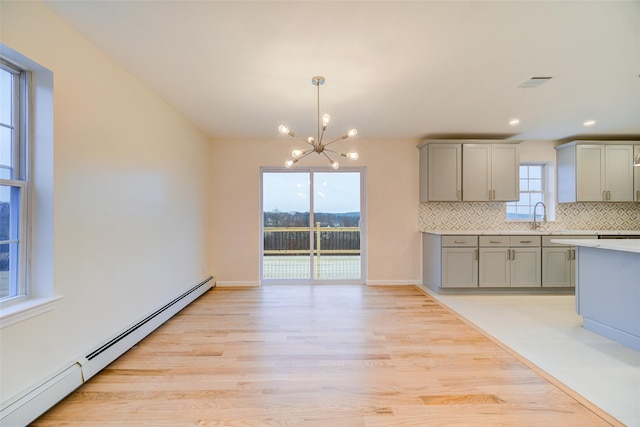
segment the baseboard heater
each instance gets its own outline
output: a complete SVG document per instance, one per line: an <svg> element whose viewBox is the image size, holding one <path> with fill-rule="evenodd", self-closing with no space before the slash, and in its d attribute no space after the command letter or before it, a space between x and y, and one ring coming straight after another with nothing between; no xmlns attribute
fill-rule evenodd
<svg viewBox="0 0 640 427"><path fill-rule="evenodd" d="M27 425L33 421L136 344L192 302L216 285L212 275L198 284L116 335L90 352L79 360L29 390L0 409L0 426L10 427Z"/></svg>

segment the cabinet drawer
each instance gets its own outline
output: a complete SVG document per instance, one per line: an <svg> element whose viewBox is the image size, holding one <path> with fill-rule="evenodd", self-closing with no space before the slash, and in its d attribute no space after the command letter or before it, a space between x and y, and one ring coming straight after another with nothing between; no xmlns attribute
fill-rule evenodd
<svg viewBox="0 0 640 427"><path fill-rule="evenodd" d="M510 246L515 247L537 247L541 246L541 236L522 236L510 236Z"/></svg>
<svg viewBox="0 0 640 427"><path fill-rule="evenodd" d="M442 244L441 242L442 247L477 247L478 243L478 236L460 235L454 235L452 236L442 236Z"/></svg>
<svg viewBox="0 0 640 427"><path fill-rule="evenodd" d="M510 247L510 236L506 235L496 235L494 236L479 236L480 247Z"/></svg>

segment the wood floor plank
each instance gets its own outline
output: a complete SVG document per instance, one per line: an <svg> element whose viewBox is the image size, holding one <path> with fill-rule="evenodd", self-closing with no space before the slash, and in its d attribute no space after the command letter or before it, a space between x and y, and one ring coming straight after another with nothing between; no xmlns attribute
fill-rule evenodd
<svg viewBox="0 0 640 427"><path fill-rule="evenodd" d="M509 352L413 286L373 287L350 285L299 286L275 285L252 289L218 289L208 292L32 424L36 426L291 426L310 427L449 426L602 426L621 424L597 409L587 406L527 366Z"/></svg>

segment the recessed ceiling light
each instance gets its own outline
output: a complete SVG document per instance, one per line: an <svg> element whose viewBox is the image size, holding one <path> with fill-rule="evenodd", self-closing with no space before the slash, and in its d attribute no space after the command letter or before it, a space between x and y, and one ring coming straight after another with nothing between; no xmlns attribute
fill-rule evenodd
<svg viewBox="0 0 640 427"><path fill-rule="evenodd" d="M509 125L512 126L517 126L520 122L521 121L517 118L514 118L509 121Z"/></svg>
<svg viewBox="0 0 640 427"><path fill-rule="evenodd" d="M587 127L589 127L595 125L596 121L594 120L587 120L583 122L583 125Z"/></svg>

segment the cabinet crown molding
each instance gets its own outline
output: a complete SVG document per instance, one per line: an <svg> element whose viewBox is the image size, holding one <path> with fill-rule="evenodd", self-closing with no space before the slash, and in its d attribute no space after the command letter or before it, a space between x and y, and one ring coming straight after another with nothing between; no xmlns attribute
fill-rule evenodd
<svg viewBox="0 0 640 427"><path fill-rule="evenodd" d="M436 143L441 144L506 144L519 144L523 142L522 140L511 140L489 139L424 139L421 143L417 145L417 148L421 148L427 145Z"/></svg>

